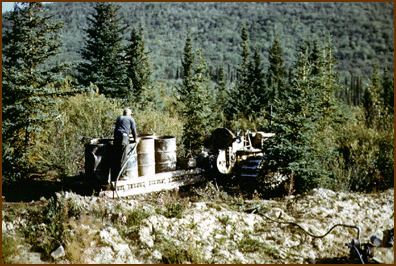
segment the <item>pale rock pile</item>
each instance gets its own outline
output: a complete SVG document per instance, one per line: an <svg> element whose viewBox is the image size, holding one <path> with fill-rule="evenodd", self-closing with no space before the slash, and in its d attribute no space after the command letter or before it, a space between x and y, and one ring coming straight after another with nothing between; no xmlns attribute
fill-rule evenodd
<svg viewBox="0 0 396 266"><path fill-rule="evenodd" d="M154 212L155 206L145 205L135 200L127 202L95 197L83 197L70 193L58 195L58 199L73 200L75 208L87 211L102 209L113 210L109 215L118 215L122 221L122 212L138 206L152 212L148 218L144 219L138 230L138 244L125 240L111 224L104 224L99 228L91 227L87 229L88 234L98 236L85 251L85 262L94 264L133 263L162 263L163 254L157 245L160 239L165 240L174 246L197 251L206 260L211 263L305 263L310 259L330 258L348 256L349 248L345 245L358 236L355 228L337 227L324 238L312 238L293 225L274 222L259 214L244 212L244 208L234 209L208 202L199 202L191 203L182 218L168 218ZM374 234L382 238L382 231L394 228L394 193L393 189L377 194L341 193L323 189L315 189L305 196L290 196L280 200L254 200L247 202L251 206L261 206L263 214L274 220L298 223L301 227L315 235L324 235L334 224L358 225L361 230L360 241L366 244ZM394 264L394 248L376 249L376 257L386 263ZM3 219L3 231L15 230L22 225L24 221L5 222ZM258 250L244 252L244 243L250 240L262 244ZM70 263L65 257L56 263Z"/></svg>

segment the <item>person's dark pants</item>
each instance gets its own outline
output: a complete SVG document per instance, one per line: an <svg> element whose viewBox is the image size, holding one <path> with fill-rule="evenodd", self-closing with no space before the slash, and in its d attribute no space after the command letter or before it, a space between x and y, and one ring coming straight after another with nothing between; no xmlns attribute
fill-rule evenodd
<svg viewBox="0 0 396 266"><path fill-rule="evenodd" d="M114 158L112 174L112 181L115 181L120 172L122 166L126 159L126 149L127 143L125 146L122 139L122 135L121 137L115 137L114 142Z"/></svg>

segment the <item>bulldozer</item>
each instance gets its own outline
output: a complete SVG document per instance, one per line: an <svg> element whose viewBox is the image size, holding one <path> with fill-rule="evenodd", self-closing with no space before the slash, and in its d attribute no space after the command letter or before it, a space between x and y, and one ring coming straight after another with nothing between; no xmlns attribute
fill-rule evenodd
<svg viewBox="0 0 396 266"><path fill-rule="evenodd" d="M204 145L205 149L196 157L197 163L197 167L204 169L207 177L217 178L226 182L232 182L245 189L252 190L273 190L279 187L287 181L287 177L276 173L265 174L263 167L264 163L267 158L263 151L264 145L268 145L267 140L275 135L274 133L267 133L259 131L255 132L248 131L244 132L238 131L236 135L227 128L217 128L210 134L205 135L204 140Z"/></svg>

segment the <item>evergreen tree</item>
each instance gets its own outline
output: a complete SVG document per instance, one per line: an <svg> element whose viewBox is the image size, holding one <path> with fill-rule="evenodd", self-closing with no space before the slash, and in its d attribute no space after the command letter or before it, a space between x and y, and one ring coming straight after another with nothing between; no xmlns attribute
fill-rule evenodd
<svg viewBox="0 0 396 266"><path fill-rule="evenodd" d="M122 17L116 16L121 6L106 2L98 2L94 8L95 11L87 18L90 24L89 28L84 30L86 34L86 39L85 46L80 52L82 57L85 61L81 63L78 67L79 74L78 79L83 85L87 86L91 84L98 86L99 92L107 96L124 98L129 96L129 91L126 74L126 68L123 56L123 49L122 42L124 38L122 33L128 26L120 26Z"/></svg>
<svg viewBox="0 0 396 266"><path fill-rule="evenodd" d="M182 62L182 69L183 67L182 75L183 79L182 83L182 87L180 88L182 97L188 93L189 92L192 74L192 69L194 61L194 55L192 50L190 34L188 30L184 50Z"/></svg>
<svg viewBox="0 0 396 266"><path fill-rule="evenodd" d="M275 34L274 42L270 49L269 54L269 61L270 65L268 71L267 81L268 89L268 95L266 95L268 105L273 105L275 99L279 98L279 93L281 89L283 89L286 83L287 73L286 68L284 65L284 61L282 57L283 52L280 46L276 35Z"/></svg>
<svg viewBox="0 0 396 266"><path fill-rule="evenodd" d="M266 88L265 79L262 66L261 65L261 57L257 46L256 46L250 62L248 66L248 82L249 86L247 88L248 90L244 92L248 98L245 106L247 115L252 114L258 114L264 107L268 106L268 101L265 96L266 92Z"/></svg>
<svg viewBox="0 0 396 266"><path fill-rule="evenodd" d="M323 51L321 46L320 46L318 38L316 38L313 43L312 51L310 55L309 59L312 64L312 75L316 75L323 71L323 59L324 61L323 54L324 56Z"/></svg>
<svg viewBox="0 0 396 266"><path fill-rule="evenodd" d="M317 104L320 112L320 118L318 121L319 130L325 130L329 128L333 128L338 124L343 122L343 114L341 113L340 102L336 96L338 92L344 88L339 83L338 72L334 69L338 63L334 56L334 45L333 47L331 36L328 36L325 45L322 46L318 44L318 40L315 40L312 50L310 61L312 65L311 78L312 86L316 91L318 98Z"/></svg>
<svg viewBox="0 0 396 266"><path fill-rule="evenodd" d="M131 36L131 44L127 47L126 51L127 71L127 75L130 80L131 84L130 89L131 97L134 101L141 102L141 95L143 88L149 86L152 82L151 78L152 72L151 65L152 65L148 58L147 54L150 53L145 51L144 31L142 23L140 26L140 32L138 33L135 28L132 29Z"/></svg>
<svg viewBox="0 0 396 266"><path fill-rule="evenodd" d="M277 107L274 112L271 119L274 123L267 128L276 134L265 147L264 151L268 156L267 164L265 168L269 169L273 172L277 171L283 174L294 178L295 187L298 192L303 192L318 186L327 181L331 178L331 173L327 170L326 163L336 155L331 148L325 145L322 134L324 130L322 126L326 117L336 118L326 109L330 106L330 101L325 105L325 96L330 89L324 88L332 83L321 83L325 80L328 82L328 72L324 71L323 77L318 74L314 75L315 63L311 61L312 57L312 52L308 42L304 42L298 51L297 60L294 66L294 78L291 86L284 90L279 95L279 100L275 101ZM327 126L333 126L331 119L327 119Z"/></svg>
<svg viewBox="0 0 396 266"><path fill-rule="evenodd" d="M394 112L394 79L388 76L388 69L386 68L384 72L384 75L382 81L382 89L383 87L382 97L384 104L387 109L389 114L393 114Z"/></svg>
<svg viewBox="0 0 396 266"><path fill-rule="evenodd" d="M373 73L371 78L371 82L365 92L364 97L363 104L365 112L365 120L367 128L374 128L378 126L382 117L384 113L384 105L380 98L381 90L381 82L378 73L377 66L378 65L374 64L373 68Z"/></svg>
<svg viewBox="0 0 396 266"><path fill-rule="evenodd" d="M218 75L217 73L218 78L218 82L215 87L214 90L216 97L216 99L213 104L213 116L216 122L216 127L220 127L223 126L226 121L225 115L225 111L227 107L228 90L227 75L224 68L224 63L222 63L218 70Z"/></svg>
<svg viewBox="0 0 396 266"><path fill-rule="evenodd" d="M218 111L223 110L226 108L227 88L227 76L224 68L224 64L223 62L220 68L219 67L218 76L218 82L215 88L216 93L217 97L217 105L219 109L220 110Z"/></svg>
<svg viewBox="0 0 396 266"><path fill-rule="evenodd" d="M249 42L249 37L247 28L246 24L244 24L242 29L241 36L242 41L241 46L242 50L241 55L242 62L238 70L239 78L243 79L243 75L247 75L247 69L249 64L251 52L250 53Z"/></svg>
<svg viewBox="0 0 396 266"><path fill-rule="evenodd" d="M209 87L209 79L207 76L207 65L201 55L201 48L197 52L197 58L194 63L189 83L189 92L183 97L186 99L185 103L184 116L186 119L184 126L184 131L183 142L188 151L194 154L198 153L202 147L204 135L211 130L212 117L211 106L212 106Z"/></svg>
<svg viewBox="0 0 396 266"><path fill-rule="evenodd" d="M183 79L181 87L179 89L180 100L183 104L182 109L183 116L185 120L184 127L183 142L185 149L189 151L189 153L194 154L200 151L200 148L203 142L203 136L209 131L212 122L211 113L211 98L209 91L209 79L207 73L208 69L206 63L202 57L200 48L197 52L196 58L193 53L192 50L190 37L188 32L184 52L184 56L182 61L183 71Z"/></svg>
<svg viewBox="0 0 396 266"><path fill-rule="evenodd" d="M251 63L251 54L249 46L249 38L247 29L246 25L243 25L241 36L242 41L241 46L242 50L240 55L241 59L241 62L237 70L237 80L235 86L230 93L228 107L226 110L226 113L228 120L231 120L235 115L242 116L251 110L249 110L247 105L252 97L250 93L249 74L249 68L252 68Z"/></svg>
<svg viewBox="0 0 396 266"><path fill-rule="evenodd" d="M42 125L49 122L58 114L52 112L55 102L53 97L61 93L55 90L51 84L59 82L63 79L59 72L65 65L59 65L43 71L43 64L50 58L58 53L61 45L59 38L59 32L64 24L51 22L51 16L46 15L40 3L29 2L14 6L14 10L5 17L12 25L11 29L3 34L2 102L3 106L2 112L3 166L3 175L12 179L25 176L30 172L43 170L47 164L35 155L36 134L42 129Z"/></svg>

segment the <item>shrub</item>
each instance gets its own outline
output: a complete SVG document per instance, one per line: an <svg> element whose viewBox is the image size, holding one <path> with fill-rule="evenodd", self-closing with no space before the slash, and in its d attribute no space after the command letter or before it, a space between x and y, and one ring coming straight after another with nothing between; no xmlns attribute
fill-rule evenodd
<svg viewBox="0 0 396 266"><path fill-rule="evenodd" d="M179 141L183 133L183 124L180 120L180 118L176 115L173 116L166 112L162 112L148 109L149 110L141 110L135 111L134 118L135 119L138 133L142 135L154 133L159 136L174 136Z"/></svg>
<svg viewBox="0 0 396 266"><path fill-rule="evenodd" d="M176 245L168 241L161 244L163 263L170 264L177 264L188 263L197 264L206 263L202 253L194 242L184 247Z"/></svg>
<svg viewBox="0 0 396 266"><path fill-rule="evenodd" d="M45 127L45 131L41 132L40 137L37 143L37 148L40 149L39 153L42 159L61 173L68 175L73 175L84 169L84 146L90 139L98 137L105 138L112 137L113 133L115 119L121 112L121 107L115 100L106 98L102 95L92 92L88 92L79 95L58 99L58 110L61 114Z"/></svg>
<svg viewBox="0 0 396 266"><path fill-rule="evenodd" d="M186 210L189 200L190 199L186 198L182 201L178 198L178 194L177 190L175 191L166 191L162 193L159 195L159 199L157 201L158 206L157 204L156 212L161 215L163 215L167 218L182 218L184 215L184 211Z"/></svg>
<svg viewBox="0 0 396 266"><path fill-rule="evenodd" d="M12 260L13 256L17 254L18 252L18 246L20 243L20 238L15 236L12 236L8 234L3 232L2 235L2 263L5 264L16 263L16 262Z"/></svg>
<svg viewBox="0 0 396 266"><path fill-rule="evenodd" d="M359 191L364 191L383 190L394 186L394 131L393 127L386 130L377 130L366 127L364 123L360 122L354 122L348 124L340 130L336 136L336 141L338 145L338 150L341 155L334 166L335 180L336 185L344 186L347 184L346 190Z"/></svg>
<svg viewBox="0 0 396 266"><path fill-rule="evenodd" d="M87 258L87 254L86 250L92 247L98 240L98 234L93 234L89 231L97 225L93 218L86 216L82 216L79 220L69 219L69 224L72 230L73 230L73 234L69 234L65 240L66 244L65 248L66 254L66 258L73 263L81 264L88 263Z"/></svg>

